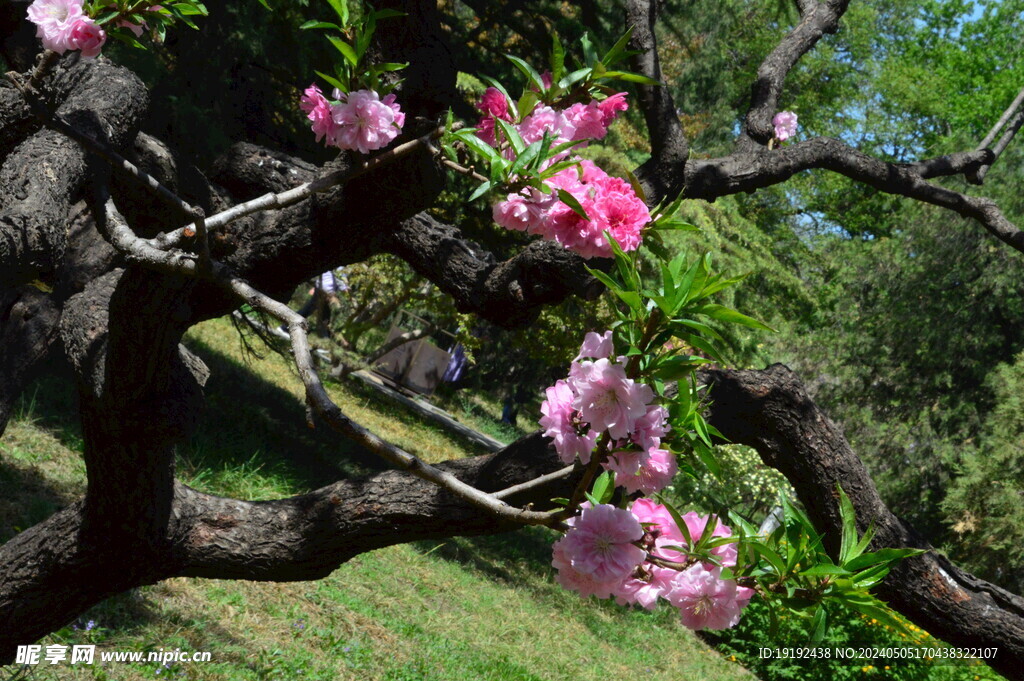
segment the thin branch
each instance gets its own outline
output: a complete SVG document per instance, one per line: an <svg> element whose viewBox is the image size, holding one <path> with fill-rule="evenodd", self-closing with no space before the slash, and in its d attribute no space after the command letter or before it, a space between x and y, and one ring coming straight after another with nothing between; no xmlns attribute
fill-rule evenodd
<svg viewBox="0 0 1024 681"><path fill-rule="evenodd" d="M316 179L279 193L269 193L222 211L206 219L205 225L207 232L212 232L234 221L257 212L283 208L305 200L313 195L349 181L413 152L443 134L443 128L437 128L428 134L395 147L376 155L349 169L331 172ZM149 244L156 248L166 249L178 246L188 235L186 227L149 239Z"/></svg>
<svg viewBox="0 0 1024 681"><path fill-rule="evenodd" d="M497 492L492 493L492 496L498 499L504 499L563 479L568 477L577 470L577 465L570 465L561 469L540 477L535 478L529 481L512 486Z"/></svg>
<svg viewBox="0 0 1024 681"><path fill-rule="evenodd" d="M1003 114L992 129L979 145L979 149L986 149L991 143L1003 126L1008 126L996 146L992 149L993 159L986 164L967 174L968 181L974 184L982 184L985 176L991 166L1012 140L1024 122L1024 109L1020 108L1024 101L1024 89L1022 89L1010 106Z"/></svg>

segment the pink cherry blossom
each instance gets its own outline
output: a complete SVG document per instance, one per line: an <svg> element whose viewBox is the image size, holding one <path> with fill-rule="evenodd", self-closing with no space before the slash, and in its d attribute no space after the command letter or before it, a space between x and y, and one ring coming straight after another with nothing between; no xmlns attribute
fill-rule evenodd
<svg viewBox="0 0 1024 681"><path fill-rule="evenodd" d="M579 354L574 361L577 361L584 357L588 357L596 359L603 358L608 358L612 355L614 350L611 330L607 330L604 334L599 334L595 332L588 332L581 347Z"/></svg>
<svg viewBox="0 0 1024 681"><path fill-rule="evenodd" d="M650 494L661 491L671 482L678 470L678 465L674 456L671 452L661 449L652 449L646 452L616 452L618 466L613 468L611 460L607 465L608 469L616 470L616 484L623 487L628 493L640 492Z"/></svg>
<svg viewBox="0 0 1024 681"><path fill-rule="evenodd" d="M69 49L81 50L82 56L86 58L93 58L98 56L106 39L106 34L102 27L96 24L94 20L86 16L81 16L75 20L68 34L68 45Z"/></svg>
<svg viewBox="0 0 1024 681"><path fill-rule="evenodd" d="M677 571L648 564L644 564L635 571L633 575L619 583L613 591L617 603L621 605L639 605L645 609L652 610L655 606L659 597L663 597L672 588L672 581Z"/></svg>
<svg viewBox="0 0 1024 681"><path fill-rule="evenodd" d="M591 454L596 444L598 432L592 429L584 434L580 434L580 429L585 429L587 424L583 423L573 405L575 395L569 384L565 381L560 380L546 390L547 399L541 405L542 418L540 420L541 427L545 428L544 435L552 438L556 451L565 463L570 464L578 457L584 464L589 463Z"/></svg>
<svg viewBox="0 0 1024 681"><path fill-rule="evenodd" d="M683 535L666 507L647 498L640 498L635 501L630 509L640 522L653 524L647 530L659 538L664 538L675 544L680 544L684 542Z"/></svg>
<svg viewBox="0 0 1024 681"><path fill-rule="evenodd" d="M632 543L643 537L643 530L637 518L629 511L606 504L602 504L589 508L585 508L579 517L575 518L571 530L563 537L565 556L574 570L590 575L599 582L620 581L630 576L646 557L646 552Z"/></svg>
<svg viewBox="0 0 1024 681"><path fill-rule="evenodd" d="M790 111L780 111L774 117L772 122L776 139L782 142L795 136L797 128L797 114Z"/></svg>
<svg viewBox="0 0 1024 681"><path fill-rule="evenodd" d="M71 33L76 24L77 20L84 16L82 10L83 4L82 0L36 0L27 8L27 18L37 26L36 37L41 38L43 47L61 54L70 49L78 49L71 44Z"/></svg>
<svg viewBox="0 0 1024 681"><path fill-rule="evenodd" d="M363 155L386 146L397 137L404 122L404 117L395 101L394 95L389 95L382 101L377 92L370 90L359 90L348 93L334 92L339 100L338 104L332 107L332 118L337 127L336 142L340 149L360 151Z"/></svg>
<svg viewBox="0 0 1024 681"><path fill-rule="evenodd" d="M709 570L700 564L695 564L686 570L675 575L665 598L680 610L682 622L688 629L697 630L705 629L718 630L730 628L737 624L741 616L741 612L748 603L753 591L737 585L735 581L721 578L720 567Z"/></svg>
<svg viewBox="0 0 1024 681"><path fill-rule="evenodd" d="M663 406L652 405L648 407L645 415L637 419L631 438L635 444L645 450L659 447L663 436L667 434L670 429L668 422L668 412Z"/></svg>
<svg viewBox="0 0 1024 681"><path fill-rule="evenodd" d="M543 105L538 107L517 126L517 130L527 145L542 139L546 131L553 138L552 146L575 140L575 129L571 122L563 113L548 106Z"/></svg>
<svg viewBox="0 0 1024 681"><path fill-rule="evenodd" d="M317 142L326 137L325 144L335 144L335 138L337 127L331 114L331 108L327 99L323 96L319 88L314 84L305 90L300 100L300 108L306 113L308 118L312 123L311 129L315 133Z"/></svg>
<svg viewBox="0 0 1024 681"><path fill-rule="evenodd" d="M590 368L587 380L576 382L577 397L573 406L580 411L582 418L598 431L607 430L612 437L618 439L625 438L634 429L636 420L646 414L647 405L653 398L653 392L648 386L636 383L633 379L627 378L623 366L611 363L607 358L596 360Z"/></svg>
<svg viewBox="0 0 1024 681"><path fill-rule="evenodd" d="M594 595L600 598L609 598L622 583L621 579L602 581L596 579L593 575L575 570L566 549L567 545L566 541L567 536L554 543L552 565L557 571L555 579L565 589L578 592L583 597Z"/></svg>
<svg viewBox="0 0 1024 681"><path fill-rule="evenodd" d="M601 112L603 119L603 123L606 128L617 118L619 112L628 110L628 104L626 101L627 93L622 92L610 96L599 103L598 107Z"/></svg>

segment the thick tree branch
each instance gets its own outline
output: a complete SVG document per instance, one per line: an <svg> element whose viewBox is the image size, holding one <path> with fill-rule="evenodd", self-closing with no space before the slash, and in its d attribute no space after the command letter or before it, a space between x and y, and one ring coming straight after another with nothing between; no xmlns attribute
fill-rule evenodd
<svg viewBox="0 0 1024 681"><path fill-rule="evenodd" d="M472 312L502 327L509 328L523 325L533 320L543 306L556 303L573 294L589 300L595 297L603 290L599 283L585 271L583 259L553 242L534 242L507 261L495 263L493 255L467 240L457 228L442 223L424 212L401 223L384 244L386 249L406 261L418 272L432 281L443 291L452 296L458 309L463 312Z"/></svg>
<svg viewBox="0 0 1024 681"><path fill-rule="evenodd" d="M781 471L790 481L816 527L825 533L825 545L835 557L842 528L836 487L839 483L854 503L860 532L873 523L877 531L872 547L933 548L908 525L892 514L882 501L864 465L854 453L837 426L814 404L796 375L780 364L761 371L704 371L701 378L711 386L712 407L710 422L732 441L756 448L764 463ZM931 633L959 647L996 647L999 651L991 666L1011 678L1019 678L1024 659L1024 599L963 572L935 550L897 564L877 593L894 608Z"/></svg>
<svg viewBox="0 0 1024 681"><path fill-rule="evenodd" d="M635 171L638 179L645 184L645 192L651 205L656 204L666 196L678 194L679 189L678 182L684 171L689 152L689 144L682 128L669 88L659 86L637 85L639 104L644 114L651 143L651 159ZM634 71L655 80L663 81L655 33L657 18L657 0L629 0L626 4L626 25L634 29L628 47L639 53L631 58ZM664 180L676 180L676 185L665 186Z"/></svg>
<svg viewBox="0 0 1024 681"><path fill-rule="evenodd" d="M834 33L838 28L839 20L846 10L850 0L825 0L812 5L803 14L800 22L776 47L761 64L751 90L751 102L745 123L745 134L760 144L766 144L774 135L772 119L778 108L778 100L786 77L798 60L811 49L827 33Z"/></svg>

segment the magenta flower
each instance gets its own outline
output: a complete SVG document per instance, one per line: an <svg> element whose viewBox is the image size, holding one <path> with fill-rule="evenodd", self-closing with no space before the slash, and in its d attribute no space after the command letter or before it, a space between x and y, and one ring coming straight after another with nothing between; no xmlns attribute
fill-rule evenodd
<svg viewBox="0 0 1024 681"><path fill-rule="evenodd" d="M312 123L311 129L315 133L317 142L325 138L325 144L335 144L335 137L337 133L337 128L332 117L330 105L317 85L313 84L305 90L300 100L300 108L306 113L308 118Z"/></svg>
<svg viewBox="0 0 1024 681"><path fill-rule="evenodd" d="M355 150L365 154L386 146L397 137L404 123L404 115L396 103L394 94L388 95L382 101L376 92L371 90L360 90L348 93L334 92L339 101L331 110L333 120L337 128L335 137L337 146L345 150Z"/></svg>
<svg viewBox="0 0 1024 681"><path fill-rule="evenodd" d="M512 121L512 116L509 109L509 102L503 93L495 87L488 87L477 106L483 113L485 117L491 117L493 127L493 119L498 118L508 122Z"/></svg>
<svg viewBox="0 0 1024 681"><path fill-rule="evenodd" d="M709 571L702 564L695 564L683 572L677 573L673 578L671 587L665 595L666 599L679 609L684 626L693 630L707 629L720 630L733 627L738 623L742 611L749 602L753 591L744 587L738 587L735 581L722 579L719 567Z"/></svg>
<svg viewBox="0 0 1024 681"><path fill-rule="evenodd" d="M106 39L106 32L88 16L81 16L75 20L68 34L68 45L70 49L81 50L83 58L93 58L98 56Z"/></svg>
<svg viewBox="0 0 1024 681"><path fill-rule="evenodd" d="M581 346L579 354L574 361L578 361L584 357L588 357L596 359L604 358L608 358L613 354L614 350L611 330L607 330L604 334L599 334L595 332L588 332Z"/></svg>
<svg viewBox="0 0 1024 681"><path fill-rule="evenodd" d="M782 142L795 136L797 128L797 114L790 111L781 111L776 114L772 121L774 128L775 138Z"/></svg>
<svg viewBox="0 0 1024 681"><path fill-rule="evenodd" d="M37 26L36 37L41 38L44 48L63 54L67 49L78 49L71 45L71 32L78 20L84 16L82 9L83 4L82 0L36 0L27 8L27 18Z"/></svg>
<svg viewBox="0 0 1024 681"><path fill-rule="evenodd" d="M624 367L612 363L607 359L598 359L590 368L587 380L577 382L575 387L578 394L573 406L580 411L582 419L590 423L592 428L599 431L607 430L614 439L626 438L634 429L636 420L646 414L648 403L654 398L651 388L626 377Z"/></svg>
<svg viewBox="0 0 1024 681"><path fill-rule="evenodd" d="M620 581L630 576L646 557L646 552L632 543L643 537L643 529L634 515L628 511L606 504L602 504L591 508L585 508L579 517L575 518L572 527L562 540L565 556L574 570L591 576L600 583Z"/></svg>
<svg viewBox="0 0 1024 681"><path fill-rule="evenodd" d="M606 128L617 118L619 112L628 110L628 104L626 101L627 93L621 92L610 96L599 103L598 107L601 112L603 118L603 122Z"/></svg>

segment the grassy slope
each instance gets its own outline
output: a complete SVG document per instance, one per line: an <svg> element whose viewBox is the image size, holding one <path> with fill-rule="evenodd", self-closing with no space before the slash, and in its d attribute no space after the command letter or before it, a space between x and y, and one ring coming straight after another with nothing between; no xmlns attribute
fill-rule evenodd
<svg viewBox="0 0 1024 681"><path fill-rule="evenodd" d="M535 528L504 536L402 545L362 555L322 581L284 584L175 579L114 598L88 612L76 625L50 636L42 643L96 643L105 650L210 650L214 661L159 668L157 664L33 667L27 679L363 679L465 681L616 679L747 679L749 673L717 654L679 626L669 609L654 613L631 612L608 603L584 601L556 586L550 576L550 537ZM233 330L222 320L195 328L188 343L211 366L207 416L193 442L181 450L181 476L205 491L251 498L272 498L290 495L339 477L374 470L378 465L345 443L305 427L298 381L276 355L247 368L241 360ZM31 394L0 444L0 541L41 519L85 489L79 435L67 415L71 399L68 388L51 379ZM331 386L335 397L354 417L430 461L474 454L464 444L355 386ZM81 631L90 619L98 624L91 632Z"/></svg>

